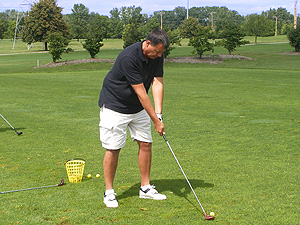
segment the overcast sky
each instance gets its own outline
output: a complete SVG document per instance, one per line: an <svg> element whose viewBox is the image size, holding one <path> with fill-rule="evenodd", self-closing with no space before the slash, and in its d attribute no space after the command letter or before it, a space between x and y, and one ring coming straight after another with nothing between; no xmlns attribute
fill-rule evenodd
<svg viewBox="0 0 300 225"><path fill-rule="evenodd" d="M140 6L142 8L142 12L149 15L153 14L154 11L167 10L167 11L172 10L179 6L184 6L182 7L188 8L188 2L189 4L189 8L194 7L217 6L225 6L231 10L235 10L242 15L246 15L256 13L261 14L262 11L266 11L272 8L276 9L280 7L288 9L286 10L294 15L294 4L295 0L143 0L145 1L139 0L57 0L57 5L63 8L63 14L67 14L72 12L71 10L75 4L84 4L88 8L90 12L95 12L101 15L105 15L109 16L111 14L109 13L114 7L119 9L123 6L131 6L135 5L136 7ZM0 0L0 13L8 9L15 9L19 11L25 11L30 8L28 4L39 1L37 0ZM297 11L299 12L299 6Z"/></svg>

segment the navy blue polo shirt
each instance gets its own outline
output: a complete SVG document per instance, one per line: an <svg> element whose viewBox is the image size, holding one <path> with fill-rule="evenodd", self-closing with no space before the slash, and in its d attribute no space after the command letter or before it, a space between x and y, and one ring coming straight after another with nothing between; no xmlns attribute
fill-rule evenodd
<svg viewBox="0 0 300 225"><path fill-rule="evenodd" d="M159 57L155 59L146 60L143 55L142 50L142 42L139 42L124 49L117 58L113 66L104 79L98 103L101 108L104 104L106 108L125 114L134 114L144 109L131 85L143 83L148 94L148 92L154 77L163 77L163 57Z"/></svg>

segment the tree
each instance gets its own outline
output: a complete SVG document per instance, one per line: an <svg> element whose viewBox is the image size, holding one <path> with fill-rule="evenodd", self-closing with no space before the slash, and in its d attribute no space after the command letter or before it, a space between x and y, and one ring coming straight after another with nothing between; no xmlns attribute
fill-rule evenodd
<svg viewBox="0 0 300 225"><path fill-rule="evenodd" d="M257 45L257 37L260 36L265 36L269 35L273 33L273 30L272 21L263 15L253 14L246 16L245 31L249 34L247 35L251 35L255 36L255 42Z"/></svg>
<svg viewBox="0 0 300 225"><path fill-rule="evenodd" d="M181 40L180 35L178 30L174 30L172 31L169 27L164 30L167 32L169 38L170 44L170 45L166 50L164 53L164 57L167 58L172 50L175 49L175 45L181 46Z"/></svg>
<svg viewBox="0 0 300 225"><path fill-rule="evenodd" d="M91 58L95 58L95 57L100 51L100 49L103 45L102 41L104 36L107 35L107 30L109 26L107 20L108 18L105 16L100 16L98 13L93 16L93 19L90 24L89 27L88 33L86 34L86 38L82 44L83 48L85 48L89 53L91 57Z"/></svg>
<svg viewBox="0 0 300 225"><path fill-rule="evenodd" d="M89 9L87 8L82 4L74 4L74 8L72 10L72 14L70 14L70 31L73 38L78 40L81 39L85 38L85 34L86 34L88 29L87 28L89 21Z"/></svg>
<svg viewBox="0 0 300 225"><path fill-rule="evenodd" d="M16 21L12 21L9 25L5 33L4 34L5 38L13 40L14 38L16 26Z"/></svg>
<svg viewBox="0 0 300 225"><path fill-rule="evenodd" d="M4 38L4 34L7 30L9 26L9 24L7 20L1 19L0 20L0 39L3 39Z"/></svg>
<svg viewBox="0 0 300 225"><path fill-rule="evenodd" d="M99 39L95 38L87 38L82 44L84 49L86 49L89 53L91 57L91 58L95 58L95 57L100 51L100 49L103 45L103 43L100 43L104 40L97 38Z"/></svg>
<svg viewBox="0 0 300 225"><path fill-rule="evenodd" d="M195 34L191 37L189 41L189 45L194 47L196 49L192 52L195 54L197 54L199 58L202 58L204 52L209 51L214 51L214 46L213 44L209 42L209 29L199 25L198 29L197 29Z"/></svg>
<svg viewBox="0 0 300 225"><path fill-rule="evenodd" d="M124 29L122 38L124 42L123 47L124 48L125 48L137 42L141 41L141 40L143 37L141 32L139 31L138 26L138 25L134 23L130 23L125 26L125 29Z"/></svg>
<svg viewBox="0 0 300 225"><path fill-rule="evenodd" d="M141 7L134 8L136 7L134 6L132 7L122 7L120 16L125 26L123 31L122 38L124 42L123 47L124 48L125 48L137 42L141 41L142 38L144 38L140 28L143 23L143 16L140 12L142 11Z"/></svg>
<svg viewBox="0 0 300 225"><path fill-rule="evenodd" d="M160 27L160 23L157 17L151 16L149 16L151 17L146 20L144 25L140 27L140 31L141 31L143 37L145 37L155 28Z"/></svg>
<svg viewBox="0 0 300 225"><path fill-rule="evenodd" d="M189 17L189 19L185 19L181 25L179 27L180 34L182 38L190 38L194 36L200 32L201 26L196 18L192 17Z"/></svg>
<svg viewBox="0 0 300 225"><path fill-rule="evenodd" d="M109 38L111 33L112 28L111 23L108 16L99 15L97 12L90 23L91 29L93 30L94 36L97 36L103 38Z"/></svg>
<svg viewBox="0 0 300 225"><path fill-rule="evenodd" d="M44 42L46 51L48 50L47 43L48 38L49 34L59 32L66 38L69 38L69 31L67 25L63 19L62 13L62 8L56 5L56 0L41 0L37 3L34 3L29 14L24 21L24 28L22 34L22 40L30 44L36 42Z"/></svg>
<svg viewBox="0 0 300 225"><path fill-rule="evenodd" d="M222 39L220 42L221 45L225 47L228 51L228 52L230 56L232 52L235 51L236 47L248 43L247 41L243 40L244 35L241 30L241 28L236 22L232 21L227 21L223 28L222 33L221 31L220 36Z"/></svg>
<svg viewBox="0 0 300 225"><path fill-rule="evenodd" d="M141 7L129 6L131 7L123 7L121 8L120 17L125 26L130 23L133 23L138 25L139 26L140 26L143 20L143 17L141 13L142 9Z"/></svg>
<svg viewBox="0 0 300 225"><path fill-rule="evenodd" d="M122 21L121 20L120 16L121 12L117 9L119 8L114 8L114 9L110 11L111 16L110 17L111 25L113 29L112 32L112 38L121 38L123 33L124 25Z"/></svg>
<svg viewBox="0 0 300 225"><path fill-rule="evenodd" d="M66 38L60 33L50 33L47 42L49 42L49 52L52 56L53 62L55 62L61 58L62 53L66 52L67 53L71 51L73 49L69 48L66 48L68 45L70 41Z"/></svg>
<svg viewBox="0 0 300 225"><path fill-rule="evenodd" d="M277 28L278 34L285 35L287 34L287 30L286 28L290 26L293 26L294 20L294 16L285 9L286 8L278 8L277 10L275 9L271 9L265 12L262 13L271 20L274 22L272 22L273 24L274 30L275 30L276 25L276 16L277 18ZM274 31L274 33L276 32Z"/></svg>
<svg viewBox="0 0 300 225"><path fill-rule="evenodd" d="M300 52L300 26L299 23L295 30L294 28L289 31L287 37L288 35L289 42L290 40L290 45L295 48L295 49L296 52Z"/></svg>

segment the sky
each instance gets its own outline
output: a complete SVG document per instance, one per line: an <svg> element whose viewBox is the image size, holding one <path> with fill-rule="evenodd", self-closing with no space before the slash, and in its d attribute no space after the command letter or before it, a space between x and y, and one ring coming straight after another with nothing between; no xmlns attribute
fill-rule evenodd
<svg viewBox="0 0 300 225"><path fill-rule="evenodd" d="M72 13L71 9L73 8L74 4L82 4L86 6L89 10L91 12L99 13L101 15L111 16L109 12L114 8L120 9L123 5L127 7L132 6L138 7L139 5L142 9L142 13L145 14L152 15L156 11L164 10L168 11L173 10L177 7L180 6L187 8L198 7L213 6L217 6L221 7L224 6L231 10L235 10L241 15L245 16L246 15L256 13L260 15L262 11L266 11L272 8L276 9L280 7L288 9L286 10L294 15L294 4L295 0L142 0L74 0L57 0L57 5L63 8L62 14L67 14ZM0 13L8 9L14 9L18 11L26 11L30 9L30 5L34 2L38 2L38 0L0 0ZM297 7L297 12L299 12L299 3Z"/></svg>

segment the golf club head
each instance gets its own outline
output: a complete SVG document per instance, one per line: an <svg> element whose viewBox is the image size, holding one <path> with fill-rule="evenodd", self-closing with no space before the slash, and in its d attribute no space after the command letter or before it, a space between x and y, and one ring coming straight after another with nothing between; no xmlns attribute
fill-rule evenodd
<svg viewBox="0 0 300 225"><path fill-rule="evenodd" d="M60 184L57 185L60 186L64 185L64 179L62 179Z"/></svg>
<svg viewBox="0 0 300 225"><path fill-rule="evenodd" d="M214 218L214 216L206 215L205 214L205 219L208 220L213 220Z"/></svg>
<svg viewBox="0 0 300 225"><path fill-rule="evenodd" d="M21 132L17 132L18 135L21 135L23 133Z"/></svg>

